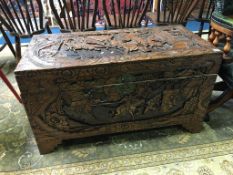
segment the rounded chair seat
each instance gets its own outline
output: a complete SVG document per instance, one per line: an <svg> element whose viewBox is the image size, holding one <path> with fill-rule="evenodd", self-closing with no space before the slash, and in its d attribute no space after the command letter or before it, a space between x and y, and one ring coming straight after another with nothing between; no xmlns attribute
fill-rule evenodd
<svg viewBox="0 0 233 175"><path fill-rule="evenodd" d="M212 12L211 23L211 33L209 37L209 41L213 43L213 45L220 47L222 47L224 52L224 60L221 66L219 74L223 81L224 82L216 83L215 88L215 90L223 92L215 99L211 101L209 106L208 108L208 112L210 112L223 105L224 103L233 98L233 58L232 54L233 50L231 46L232 46L233 30L233 0L214 0L215 4L215 9L213 13ZM225 39L223 45L220 42L222 37L226 38Z"/></svg>
<svg viewBox="0 0 233 175"><path fill-rule="evenodd" d="M213 21L217 24L221 25L221 26L230 30L233 30L233 17L224 16L223 14L217 11L214 11L212 15L211 20Z"/></svg>
<svg viewBox="0 0 233 175"><path fill-rule="evenodd" d="M230 89L233 89L233 62L229 62L226 60L230 60L233 59L233 49L231 49L229 53L225 56L223 57L225 58L223 62L222 63L219 73L219 75L224 81ZM223 50L224 46L225 45L224 40L221 40L218 45L218 48L222 50ZM231 41L231 45L233 45L233 41Z"/></svg>

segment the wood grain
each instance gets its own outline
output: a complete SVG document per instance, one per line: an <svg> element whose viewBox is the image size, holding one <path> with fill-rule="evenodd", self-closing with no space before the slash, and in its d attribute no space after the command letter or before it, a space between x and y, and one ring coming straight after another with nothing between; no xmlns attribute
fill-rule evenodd
<svg viewBox="0 0 233 175"><path fill-rule="evenodd" d="M154 29L134 29L98 32L54 35L34 38L28 50L20 62L15 72L24 105L41 153L51 152L63 140L96 136L97 135L109 134L176 125L180 125L192 132L199 132L202 127L202 120L205 115L211 93L221 61L221 52L215 50L213 46L180 26L171 27L167 26ZM110 54L119 48L123 51L116 54ZM91 57L93 53L97 51L97 57ZM99 43L104 45L99 47ZM75 55L70 55L71 51Z"/></svg>

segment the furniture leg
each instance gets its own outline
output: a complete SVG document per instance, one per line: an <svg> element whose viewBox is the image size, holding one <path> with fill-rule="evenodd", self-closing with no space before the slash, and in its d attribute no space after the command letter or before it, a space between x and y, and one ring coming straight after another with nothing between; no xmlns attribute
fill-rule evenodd
<svg viewBox="0 0 233 175"><path fill-rule="evenodd" d="M194 116L192 119L185 121L187 122L182 123L182 127L188 131L192 133L196 133L200 132L203 128L203 125L202 121L197 118L195 120Z"/></svg>
<svg viewBox="0 0 233 175"><path fill-rule="evenodd" d="M221 82L219 82L215 83L214 90L217 91L225 91L227 88L227 86L225 82L223 81Z"/></svg>
<svg viewBox="0 0 233 175"><path fill-rule="evenodd" d="M61 144L62 141L59 139L47 136L43 137L42 139L42 137L36 138L37 143L40 154L47 154L51 152L60 144Z"/></svg>
<svg viewBox="0 0 233 175"><path fill-rule="evenodd" d="M20 97L12 85L4 74L0 68L0 76L1 78L11 91L18 100L21 104L22 102Z"/></svg>
<svg viewBox="0 0 233 175"><path fill-rule="evenodd" d="M233 89L229 89L229 88L223 92L218 98L211 102L207 110L207 113L211 112L217 108L218 107L222 105L233 97Z"/></svg>
<svg viewBox="0 0 233 175"><path fill-rule="evenodd" d="M0 52L6 47L6 45L5 43L2 47L1 45Z"/></svg>
<svg viewBox="0 0 233 175"><path fill-rule="evenodd" d="M202 36L202 32L204 27L204 21L201 21L201 23L199 29L198 36L202 37L200 36Z"/></svg>
<svg viewBox="0 0 233 175"><path fill-rule="evenodd" d="M15 48L16 52L16 61L17 59L18 63L21 58L21 48L20 37L19 36L15 36L15 44L16 50Z"/></svg>
<svg viewBox="0 0 233 175"><path fill-rule="evenodd" d="M215 31L212 27L211 29L211 33L209 37L209 40L212 44L215 38Z"/></svg>
<svg viewBox="0 0 233 175"><path fill-rule="evenodd" d="M49 26L49 22L47 22L46 25L46 27L48 34L52 34L52 32Z"/></svg>
<svg viewBox="0 0 233 175"><path fill-rule="evenodd" d="M215 38L213 42L214 46L217 46L219 42L219 40L220 32L216 31L214 32Z"/></svg>
<svg viewBox="0 0 233 175"><path fill-rule="evenodd" d="M227 54L230 52L231 48L231 36L226 36L226 45L224 47L224 53Z"/></svg>
<svg viewBox="0 0 233 175"><path fill-rule="evenodd" d="M148 26L149 19L147 18L145 22L145 27L149 27Z"/></svg>
<svg viewBox="0 0 233 175"><path fill-rule="evenodd" d="M211 121L210 120L210 115L208 114L206 114L205 118L204 116L204 121L207 122Z"/></svg>
<svg viewBox="0 0 233 175"><path fill-rule="evenodd" d="M6 33L1 24L0 26L0 30L3 36L6 43L13 54L15 57L16 55L16 54L13 46Z"/></svg>

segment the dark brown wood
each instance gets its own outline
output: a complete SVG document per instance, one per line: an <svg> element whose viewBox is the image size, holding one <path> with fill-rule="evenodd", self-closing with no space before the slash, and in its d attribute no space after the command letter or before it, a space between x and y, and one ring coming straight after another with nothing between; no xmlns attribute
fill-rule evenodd
<svg viewBox="0 0 233 175"><path fill-rule="evenodd" d="M164 0L162 1L158 0L157 3L157 8L156 12L147 12L146 15L153 23L158 25L175 24L182 24L184 25L186 23L188 18L193 11L199 0L181 0L183 1L177 0Z"/></svg>
<svg viewBox="0 0 233 175"><path fill-rule="evenodd" d="M32 4L32 0L21 0L23 1L15 0L13 3L13 0L5 1L7 0L0 0L0 11L1 13L0 18L3 23L11 33L13 35L18 35L21 37L33 36L33 32L34 33L44 29L43 20L44 20L43 15L43 11L42 4L40 0L35 0ZM39 10L36 15L35 11L35 6L36 4L38 10Z"/></svg>
<svg viewBox="0 0 233 175"><path fill-rule="evenodd" d="M6 28L10 33L11 35L16 37L16 45L15 56L18 61L21 57L20 38L29 38L33 36L35 34L40 34L44 32L45 32L46 27L48 29L48 25L44 23L43 9L42 5L41 0L0 0L0 20L1 22ZM49 33L52 31L48 30Z"/></svg>
<svg viewBox="0 0 233 175"><path fill-rule="evenodd" d="M214 90L217 91L225 91L223 90L227 89L228 86L227 85L224 81L219 82L215 83Z"/></svg>
<svg viewBox="0 0 233 175"><path fill-rule="evenodd" d="M201 36L204 34L210 34L210 27L208 30L204 31L204 25L208 23L209 24L210 24L210 20L212 13L214 9L214 0L200 0L191 14L190 18L192 19L190 20L194 20L199 22L199 30L197 32L198 35Z"/></svg>
<svg viewBox="0 0 233 175"><path fill-rule="evenodd" d="M21 58L21 46L20 37L19 36L15 36L15 43L16 57L17 62L19 62L19 61Z"/></svg>
<svg viewBox="0 0 233 175"><path fill-rule="evenodd" d="M0 24L0 32L1 32L3 37L5 41L5 44L3 45L7 45L11 51L14 56L16 56L16 53L12 44L5 31L3 26L2 25L1 21ZM2 47L2 49L0 49L1 50L6 46Z"/></svg>
<svg viewBox="0 0 233 175"><path fill-rule="evenodd" d="M208 113L213 111L217 108L221 106L226 102L233 98L233 89L226 88L221 95L218 96L215 100L211 101L207 111Z"/></svg>
<svg viewBox="0 0 233 175"><path fill-rule="evenodd" d="M224 52L223 59L223 63L225 64L229 64L233 62L233 61L232 57L229 57L228 55L231 49L231 40L233 36L233 31L222 26L223 25L218 24L212 20L211 21L211 28L212 26L210 37L209 35L209 40L213 45L218 46L219 42L221 36L224 36L226 39L226 43L223 50ZM215 89L219 91L223 91L222 94L212 101L211 101L207 111L209 112L213 111L224 104L224 103L233 98L233 90L232 88L227 86L227 83L221 84L219 84L219 83L214 86L216 87ZM226 81L223 77L223 82ZM226 86L221 86L224 85Z"/></svg>
<svg viewBox="0 0 233 175"><path fill-rule="evenodd" d="M0 77L5 84L6 84L9 89L20 103L22 103L20 95L19 96L17 92L6 76L0 68ZM1 21L0 23L0 32L1 32L6 43L4 44L3 45L0 49L0 52L4 49L6 45L9 47L13 54L14 55L15 55L15 51L5 31L3 27Z"/></svg>
<svg viewBox="0 0 233 175"><path fill-rule="evenodd" d="M7 44L5 42L2 46L1 44L0 51L0 52L5 48Z"/></svg>
<svg viewBox="0 0 233 175"><path fill-rule="evenodd" d="M175 125L180 125L192 132L199 132L202 127L202 120L205 115L209 100L220 65L222 52L216 51L212 45L180 26L175 25L150 29L133 29L101 31L95 32L72 33L68 34L35 36L32 41L28 50L20 61L15 72L24 105L41 153L48 153L64 140L68 139L88 137L99 135L146 129Z"/></svg>
<svg viewBox="0 0 233 175"><path fill-rule="evenodd" d="M56 19L60 27L62 32L69 32L86 31L90 31L95 30L96 16L97 14L98 0L58 0L59 8L58 10L55 6L54 1L55 0L50 0L50 5ZM61 12L60 14L57 12Z"/></svg>
<svg viewBox="0 0 233 175"><path fill-rule="evenodd" d="M121 1L123 0L102 0L102 4L105 17L107 25L105 26L109 29L127 28L131 28L140 27L142 21L145 17L145 15L149 6L150 2L149 0L136 0L138 1L127 0Z"/></svg>

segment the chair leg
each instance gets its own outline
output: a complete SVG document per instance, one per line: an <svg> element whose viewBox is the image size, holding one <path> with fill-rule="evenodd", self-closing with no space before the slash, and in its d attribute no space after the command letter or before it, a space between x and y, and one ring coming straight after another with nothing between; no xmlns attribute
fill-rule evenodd
<svg viewBox="0 0 233 175"><path fill-rule="evenodd" d="M209 40L212 44L215 38L215 31L212 27L211 29L211 33L209 37Z"/></svg>
<svg viewBox="0 0 233 175"><path fill-rule="evenodd" d="M2 25L0 25L0 30L3 36L6 43L11 51L16 58L16 54L13 46L7 35L5 31L2 27Z"/></svg>
<svg viewBox="0 0 233 175"><path fill-rule="evenodd" d="M232 98L233 96L233 89L229 89L229 88L227 89L216 99L211 102L210 103L210 104L207 110L207 113L211 112L217 108L221 106L226 102Z"/></svg>
<svg viewBox="0 0 233 175"><path fill-rule="evenodd" d="M148 27L148 24L149 20L150 19L146 18L145 23L145 27Z"/></svg>
<svg viewBox="0 0 233 175"><path fill-rule="evenodd" d="M226 43L224 47L224 53L227 54L230 52L231 48L231 36L226 36Z"/></svg>
<svg viewBox="0 0 233 175"><path fill-rule="evenodd" d="M19 61L21 58L21 48L20 37L19 36L15 36L15 45L16 55L16 59L19 63Z"/></svg>
<svg viewBox="0 0 233 175"><path fill-rule="evenodd" d="M215 38L213 42L214 46L217 46L219 42L220 32L216 31L214 32Z"/></svg>
<svg viewBox="0 0 233 175"><path fill-rule="evenodd" d="M3 44L0 48L0 53L6 46L6 44Z"/></svg>
<svg viewBox="0 0 233 175"><path fill-rule="evenodd" d="M52 34L52 32L49 26L49 22L47 22L46 25L46 27L48 34Z"/></svg>
<svg viewBox="0 0 233 175"><path fill-rule="evenodd" d="M203 31L204 25L204 21L201 21L198 33L198 37L199 35L201 38Z"/></svg>
<svg viewBox="0 0 233 175"><path fill-rule="evenodd" d="M227 86L225 82L223 81L215 83L214 90L217 91L225 91L227 88Z"/></svg>
<svg viewBox="0 0 233 175"><path fill-rule="evenodd" d="M12 85L4 74L0 68L0 77L8 87L17 99L21 104L22 102L22 101L20 97Z"/></svg>

